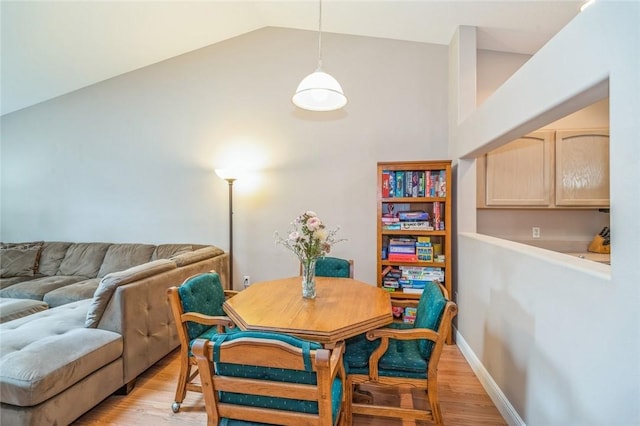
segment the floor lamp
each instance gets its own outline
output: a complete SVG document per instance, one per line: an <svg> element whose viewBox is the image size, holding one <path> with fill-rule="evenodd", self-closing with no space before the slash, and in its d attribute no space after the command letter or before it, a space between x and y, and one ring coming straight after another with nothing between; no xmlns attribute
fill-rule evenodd
<svg viewBox="0 0 640 426"><path fill-rule="evenodd" d="M230 289L234 289L233 272L233 183L237 180L237 176L229 169L216 169L216 174L221 178L228 182L228 196L229 200L228 204L229 222L229 275Z"/></svg>

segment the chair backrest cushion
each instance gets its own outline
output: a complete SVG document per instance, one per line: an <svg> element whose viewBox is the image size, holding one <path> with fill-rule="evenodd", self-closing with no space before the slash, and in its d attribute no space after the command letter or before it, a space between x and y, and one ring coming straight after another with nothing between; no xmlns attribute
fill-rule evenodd
<svg viewBox="0 0 640 426"><path fill-rule="evenodd" d="M222 306L225 300L224 291L218 273L203 273L194 276L186 280L178 289L179 294L182 306L184 312L195 312L211 316L226 316ZM212 326L188 322L187 329L189 340L195 339Z"/></svg>
<svg viewBox="0 0 640 426"><path fill-rule="evenodd" d="M425 328L437 331L447 302L436 282L427 283L419 301L416 314L416 318L414 324L414 328ZM422 338L419 343L419 348L421 356L427 360L429 359L433 346L433 342Z"/></svg>
<svg viewBox="0 0 640 426"><path fill-rule="evenodd" d="M213 346L213 361L216 366L216 374L226 376L282 382L317 385L317 377L313 369L310 352L323 348L319 343L308 341L291 336L277 333L245 331L240 331L233 334L220 334L212 338ZM273 367L266 367L241 364L219 363L219 357L222 343L242 338L268 339L281 341L298 348L302 349L304 360L305 370L295 370ZM220 392L220 401L231 404L269 408L318 414L318 405L316 401L297 400L285 398L227 392ZM336 378L332 384L332 399L333 415L335 420L338 413L342 396L342 385L340 379Z"/></svg>
<svg viewBox="0 0 640 426"><path fill-rule="evenodd" d="M332 257L325 257L323 258L319 258L316 263L316 276L331 277L337 277L350 278L350 263L348 260Z"/></svg>

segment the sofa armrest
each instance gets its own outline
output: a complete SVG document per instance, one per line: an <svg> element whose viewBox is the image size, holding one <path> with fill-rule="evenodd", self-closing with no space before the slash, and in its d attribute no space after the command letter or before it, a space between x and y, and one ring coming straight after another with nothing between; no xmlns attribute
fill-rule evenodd
<svg viewBox="0 0 640 426"><path fill-rule="evenodd" d="M151 276L117 287L99 323L98 328L117 332L123 336L124 382L128 383L179 345L179 341L170 306L166 293L169 287L178 286L186 279L196 274L221 269L228 270L228 254L209 258Z"/></svg>
<svg viewBox="0 0 640 426"><path fill-rule="evenodd" d="M184 253L171 257L170 260L174 261L178 267L180 267L207 259L222 255L225 253L222 249L212 246L207 247L201 248L196 250Z"/></svg>

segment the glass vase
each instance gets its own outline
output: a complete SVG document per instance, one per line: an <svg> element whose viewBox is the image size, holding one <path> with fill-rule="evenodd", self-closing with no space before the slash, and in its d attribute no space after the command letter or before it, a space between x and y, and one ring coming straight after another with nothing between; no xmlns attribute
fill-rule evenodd
<svg viewBox="0 0 640 426"><path fill-rule="evenodd" d="M302 297L309 299L314 299L316 296L315 273L316 261L318 259L306 259L302 261Z"/></svg>

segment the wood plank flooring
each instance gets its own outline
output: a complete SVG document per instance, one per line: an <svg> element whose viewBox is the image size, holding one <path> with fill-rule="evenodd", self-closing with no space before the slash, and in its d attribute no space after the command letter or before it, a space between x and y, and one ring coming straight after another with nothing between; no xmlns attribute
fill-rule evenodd
<svg viewBox="0 0 640 426"><path fill-rule="evenodd" d="M76 421L74 426L100 426L105 425L132 426L170 426L174 425L191 426L206 424L206 414L204 410L204 401L201 395L189 391L179 413L174 414L170 407L174 399L175 385L179 369L177 349L154 365L138 378L135 388L126 396L112 395L99 405ZM439 392L444 421L447 426L507 425L504 420L482 387L456 345L445 345L439 368ZM418 393L404 393L400 395L395 392L375 392L374 397L377 403L401 406L407 404L422 408L427 406L426 398ZM431 422L403 422L399 420L355 415L353 421L353 426L431 425Z"/></svg>

